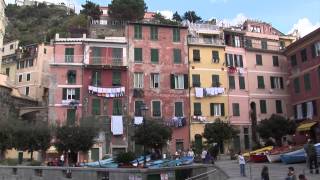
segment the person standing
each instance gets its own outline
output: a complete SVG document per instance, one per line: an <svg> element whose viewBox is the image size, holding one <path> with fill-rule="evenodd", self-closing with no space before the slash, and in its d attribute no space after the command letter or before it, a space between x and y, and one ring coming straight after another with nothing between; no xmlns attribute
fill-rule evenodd
<svg viewBox="0 0 320 180"><path fill-rule="evenodd" d="M201 154L201 158L203 163L205 163L205 159L207 154L206 148L205 150L204 148Z"/></svg>
<svg viewBox="0 0 320 180"><path fill-rule="evenodd" d="M187 154L188 157L194 157L194 153L192 149L189 149L188 153Z"/></svg>
<svg viewBox="0 0 320 180"><path fill-rule="evenodd" d="M263 166L261 174L261 179L264 180L269 180L268 166L267 168L267 166Z"/></svg>
<svg viewBox="0 0 320 180"><path fill-rule="evenodd" d="M316 170L316 174L319 174L319 172L317 158L317 152L315 147L311 139L308 139L308 143L306 144L304 148L307 155L307 160L309 164L310 172L312 175L313 171L313 165Z"/></svg>
<svg viewBox="0 0 320 180"><path fill-rule="evenodd" d="M289 171L285 180L296 180L296 178L295 171L293 167L289 167L288 170Z"/></svg>
<svg viewBox="0 0 320 180"><path fill-rule="evenodd" d="M62 155L60 157L60 166L64 166L64 154L62 152Z"/></svg>
<svg viewBox="0 0 320 180"><path fill-rule="evenodd" d="M242 152L239 152L238 156L238 160L240 168L240 175L244 177L246 176L245 169L245 164L246 164L244 156L240 153Z"/></svg>

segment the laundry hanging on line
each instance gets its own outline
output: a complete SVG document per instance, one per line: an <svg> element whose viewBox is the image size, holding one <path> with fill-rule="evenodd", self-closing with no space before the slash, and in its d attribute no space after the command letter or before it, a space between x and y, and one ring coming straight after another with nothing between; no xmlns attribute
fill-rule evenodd
<svg viewBox="0 0 320 180"><path fill-rule="evenodd" d="M93 94L97 96L109 98L117 97L121 97L125 95L125 87L108 88L97 87L93 86L88 86L89 93L92 94Z"/></svg>

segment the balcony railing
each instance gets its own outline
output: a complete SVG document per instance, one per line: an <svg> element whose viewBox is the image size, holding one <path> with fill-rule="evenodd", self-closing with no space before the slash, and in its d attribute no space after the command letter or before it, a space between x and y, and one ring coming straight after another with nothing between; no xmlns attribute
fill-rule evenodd
<svg viewBox="0 0 320 180"><path fill-rule="evenodd" d="M203 38L193 37L189 37L188 40L188 44L206 45L210 45L223 46L225 45L224 41L222 39L208 38Z"/></svg>
<svg viewBox="0 0 320 180"><path fill-rule="evenodd" d="M106 65L121 66L125 66L123 60L123 58L121 57L90 57L90 59L89 64L92 65Z"/></svg>
<svg viewBox="0 0 320 180"><path fill-rule="evenodd" d="M246 41L245 42L245 48L249 49L258 50L256 49L260 50L273 51L278 51L283 50L283 47L279 45L281 44L271 43L273 44L267 43L267 45L265 46L261 46L263 45L259 42L255 42L249 43Z"/></svg>
<svg viewBox="0 0 320 180"><path fill-rule="evenodd" d="M85 56L81 55L55 55L54 58L54 63L82 63L83 61L83 57Z"/></svg>

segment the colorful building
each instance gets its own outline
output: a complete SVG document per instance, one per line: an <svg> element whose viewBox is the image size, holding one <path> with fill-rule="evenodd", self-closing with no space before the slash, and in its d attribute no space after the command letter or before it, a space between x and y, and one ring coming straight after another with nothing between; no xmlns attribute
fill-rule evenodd
<svg viewBox="0 0 320 180"><path fill-rule="evenodd" d="M320 114L318 110L320 106L320 91L319 93L320 85L320 27L318 29L303 37L287 47L285 51L285 55L287 56L289 77L289 83L288 81L290 97L291 102L289 107L292 111L291 115L299 122L304 120L308 120L310 124L306 128L308 129L302 129L298 127L298 131L307 131L312 130L310 134L318 143L320 140L319 133L319 127L314 124L319 121ZM308 137L304 137L305 141Z"/></svg>
<svg viewBox="0 0 320 180"><path fill-rule="evenodd" d="M81 38L61 38L57 34L54 41L54 58L50 65L50 70L52 75L50 91L50 109L49 120L53 123L60 125L77 123L82 118L94 117L105 121L105 131L100 133L99 137L96 139L96 143L88 153L89 157L84 156L80 158L91 160L96 160L100 159L106 154L115 154L121 151L126 151L128 147L128 142L127 125L129 121L126 110L128 106L127 95L127 42L125 37L107 37L104 39L96 39L86 38L86 34Z"/></svg>
<svg viewBox="0 0 320 180"><path fill-rule="evenodd" d="M127 27L127 34L129 46L128 52L129 52L129 115L136 118L141 117L140 110L141 104L144 103L150 108L147 114L148 119L160 121L171 126L173 131L173 136L167 147L163 149L164 152L168 151L173 153L179 150L187 150L189 147L189 107L188 62L187 39L187 27L171 25L165 25L149 23L130 23Z"/></svg>
<svg viewBox="0 0 320 180"><path fill-rule="evenodd" d="M190 110L191 114L190 121L190 137L191 141L200 141L206 123L214 122L218 118L226 122L229 121L229 111L227 91L228 90L227 69L225 65L225 44L223 38L223 31L218 26L210 24L191 24L189 27L189 31L190 37L188 37L189 60L190 96ZM220 148L223 152L223 147Z"/></svg>
<svg viewBox="0 0 320 180"><path fill-rule="evenodd" d="M17 51L19 47L19 41L17 40L6 43L6 44L3 45L2 52L2 56L1 69L1 73L7 75L12 83L13 85L15 82L16 76L17 58Z"/></svg>

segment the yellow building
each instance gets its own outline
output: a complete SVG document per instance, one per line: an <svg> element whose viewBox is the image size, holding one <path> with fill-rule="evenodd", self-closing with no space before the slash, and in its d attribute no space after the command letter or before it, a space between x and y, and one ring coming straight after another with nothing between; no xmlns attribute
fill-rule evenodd
<svg viewBox="0 0 320 180"><path fill-rule="evenodd" d="M228 120L228 97L226 92L228 84L227 70L225 64L225 48L223 38L223 34L217 26L209 24L194 24L189 28L191 36L188 39L189 57L190 95L190 110L191 114L190 125L190 133L191 141L196 141L204 131L205 124L212 122L218 118L224 121Z"/></svg>
<svg viewBox="0 0 320 180"><path fill-rule="evenodd" d="M2 60L0 72L8 76L11 83L13 84L15 83L17 62L17 54L16 52L19 47L19 41L17 40L6 43L6 44L3 45L2 54Z"/></svg>

